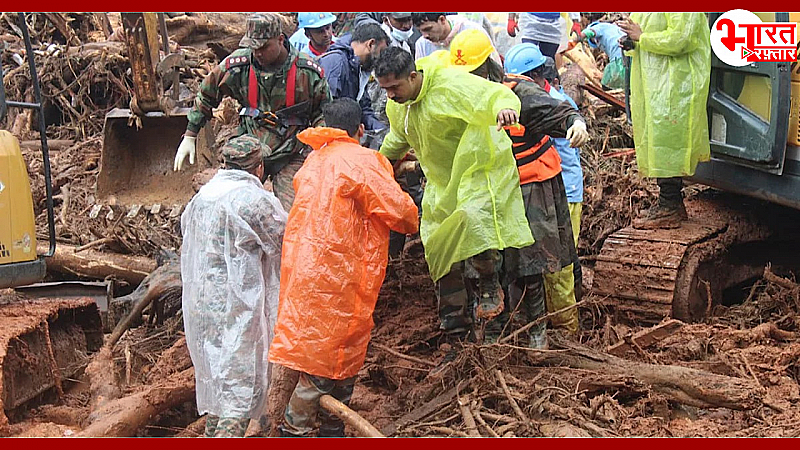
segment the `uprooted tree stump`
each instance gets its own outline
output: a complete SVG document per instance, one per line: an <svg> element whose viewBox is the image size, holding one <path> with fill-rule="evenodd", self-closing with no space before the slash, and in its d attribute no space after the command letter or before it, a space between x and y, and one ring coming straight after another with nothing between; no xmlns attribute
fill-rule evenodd
<svg viewBox="0 0 800 450"><path fill-rule="evenodd" d="M134 436L137 430L146 425L157 415L194 398L195 390L194 368L192 367L171 376L166 380L143 391L121 398L107 402L97 410L92 412L88 419L90 423L78 436L106 437L115 436L119 437Z"/></svg>

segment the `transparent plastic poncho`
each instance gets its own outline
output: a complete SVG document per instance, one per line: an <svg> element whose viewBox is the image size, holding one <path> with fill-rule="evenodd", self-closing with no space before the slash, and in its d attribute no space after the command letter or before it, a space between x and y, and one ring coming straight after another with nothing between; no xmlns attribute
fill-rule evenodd
<svg viewBox="0 0 800 450"><path fill-rule="evenodd" d="M239 418L258 418L264 410L270 376L270 366L267 359L277 313L279 290L281 245L287 214L273 194L265 190L256 177L240 170L220 170L189 203L181 218L183 241L181 256L182 298L186 340L195 370L197 407L199 414L208 413L222 417Z"/></svg>

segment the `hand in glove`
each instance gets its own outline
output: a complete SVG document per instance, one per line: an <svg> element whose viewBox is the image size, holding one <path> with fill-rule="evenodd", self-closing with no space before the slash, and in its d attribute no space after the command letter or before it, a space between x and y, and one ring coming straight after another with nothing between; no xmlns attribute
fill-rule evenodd
<svg viewBox="0 0 800 450"><path fill-rule="evenodd" d="M196 145L196 137L183 135L184 136L178 148L174 161L173 171L180 171L182 168L187 155L189 156L189 163L193 165L195 161Z"/></svg>
<svg viewBox="0 0 800 450"><path fill-rule="evenodd" d="M581 35L581 25L579 21L573 21L570 34L575 34L579 36Z"/></svg>
<svg viewBox="0 0 800 450"><path fill-rule="evenodd" d="M514 37L516 36L516 32L518 29L518 24L515 18L510 15L509 14L507 25L507 32L510 37Z"/></svg>
<svg viewBox="0 0 800 450"><path fill-rule="evenodd" d="M586 127L585 122L580 120L576 120L571 127L567 130L566 134L566 138L569 139L571 147L576 148L581 146L588 141L589 136Z"/></svg>

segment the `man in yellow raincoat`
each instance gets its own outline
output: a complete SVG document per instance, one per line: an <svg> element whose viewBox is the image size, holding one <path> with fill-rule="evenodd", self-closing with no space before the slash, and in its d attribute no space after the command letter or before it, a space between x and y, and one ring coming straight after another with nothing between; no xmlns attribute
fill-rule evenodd
<svg viewBox="0 0 800 450"><path fill-rule="evenodd" d="M392 160L399 160L412 146L427 178L420 232L431 277L439 282L438 293L441 328L455 333L471 329L463 318L472 315L473 320L488 320L502 312L504 298L498 277L502 262L501 250L511 247L522 248L533 243L521 195L518 171L511 147L511 141L501 127L517 123L520 107L519 98L509 88L458 70L442 66L434 55L414 61L410 53L398 48L391 48L384 51L375 68L376 77L390 99L385 108L391 127L381 146L381 153ZM470 309L465 316L463 296L457 294L467 288Z"/></svg>
<svg viewBox="0 0 800 450"><path fill-rule="evenodd" d="M286 224L281 263L280 298L274 339L269 351L269 361L302 372L285 412L281 433L287 436L308 436L313 430L313 423L317 413L321 413L319 436L344 436L344 426L341 420L319 409L319 398L328 393L346 405L350 400L356 376L364 361L373 324L372 316L385 273L388 259L389 229L406 234L418 231L419 218L416 205L394 180L392 166L386 158L375 151L360 146L358 139L365 133L361 120L361 107L354 99L340 98L322 108L327 127L310 128L298 134L298 139L314 149L293 180L296 196Z"/></svg>
<svg viewBox="0 0 800 450"><path fill-rule="evenodd" d="M638 168L642 177L656 177L660 190L658 203L633 223L636 228L677 228L687 216L681 193L683 176L693 176L698 162L710 160L710 150L706 106L710 77L710 34L708 21L704 13L632 13L630 19L617 23L634 45L631 64L630 101Z"/></svg>

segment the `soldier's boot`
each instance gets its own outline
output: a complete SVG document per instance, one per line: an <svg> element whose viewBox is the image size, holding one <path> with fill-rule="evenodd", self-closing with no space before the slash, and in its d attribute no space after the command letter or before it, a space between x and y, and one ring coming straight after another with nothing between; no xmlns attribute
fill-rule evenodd
<svg viewBox="0 0 800 450"><path fill-rule="evenodd" d="M438 307L438 313L440 320L440 328L444 333L456 335L457 336L469 330L471 324L471 320L465 313L468 297L467 289L465 285L465 281L462 277L463 270L460 263L455 263L452 267L449 273L436 282L436 292Z"/></svg>
<svg viewBox="0 0 800 450"><path fill-rule="evenodd" d="M500 276L499 271L502 257L500 256L499 252L490 250L470 258L469 263L479 275L477 292L478 297L474 307L474 318L477 320L489 320L497 316L503 312L505 296L500 283Z"/></svg>
<svg viewBox="0 0 800 450"><path fill-rule="evenodd" d="M660 202L646 211L642 217L638 218L633 221L633 227L639 229L670 229L679 228L688 217L685 207L682 201L680 203L674 204L663 204Z"/></svg>
<svg viewBox="0 0 800 450"><path fill-rule="evenodd" d="M683 183L682 178L678 177L672 177L670 178L657 178L656 180L659 187L659 197L657 205L651 208L641 217L633 221L633 227L641 229L663 229L678 228L688 218L683 201L681 190Z"/></svg>
<svg viewBox="0 0 800 450"><path fill-rule="evenodd" d="M534 275L525 277L516 281L520 285L525 287L521 290L524 292L520 305L528 322L529 323L538 320L545 315L546 309L544 279L542 275ZM529 341L528 346L535 349L548 349L546 330L547 321L541 321L528 329L527 333Z"/></svg>

